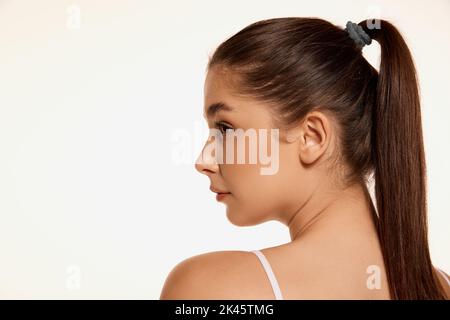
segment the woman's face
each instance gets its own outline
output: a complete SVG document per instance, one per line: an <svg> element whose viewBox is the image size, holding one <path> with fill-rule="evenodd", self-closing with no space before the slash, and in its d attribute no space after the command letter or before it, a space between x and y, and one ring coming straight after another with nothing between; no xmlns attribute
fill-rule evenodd
<svg viewBox="0 0 450 320"><path fill-rule="evenodd" d="M299 158L299 142L286 142L272 136L274 129L279 129L279 136L284 137L282 130L273 126L272 116L269 112L269 106L257 101L233 95L225 80L225 74L216 69L210 69L207 75L204 88L204 114L210 129L221 130L224 134L227 127L255 133L257 147L261 143L267 150L259 148L253 149L247 137L243 149L245 154L244 163L238 163L236 155L240 152L237 146L237 137L227 138L225 133L216 145L214 138L208 139L196 163L196 169L209 177L212 189L230 193L218 200L226 205L227 217L231 223L240 226L254 225L270 220L288 221L291 213L295 212L306 200L311 190L314 186L313 174L308 174ZM230 108L220 108L214 113L208 111L208 107L221 102ZM235 157L231 163L225 159L232 149ZM249 156L252 152L257 161L251 164ZM223 162L218 157L218 149L223 151ZM266 136L259 134L261 128L266 130ZM234 147L226 150L233 139ZM277 149L274 143L279 144Z"/></svg>

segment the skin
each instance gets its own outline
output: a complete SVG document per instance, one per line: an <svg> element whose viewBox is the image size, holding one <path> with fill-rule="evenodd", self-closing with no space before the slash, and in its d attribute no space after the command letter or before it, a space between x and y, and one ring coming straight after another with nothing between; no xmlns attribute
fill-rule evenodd
<svg viewBox="0 0 450 320"><path fill-rule="evenodd" d="M375 229L370 213L370 198L360 183L345 187L336 172L343 172L348 169L345 163L339 163L339 170L329 168L337 149L338 142L334 120L330 115L317 111L309 113L293 130L285 131L280 128L279 169L276 174L264 176L260 174L261 164L216 163L214 156L200 156L195 166L198 171L208 177L214 188L232 193L220 201L225 204L228 221L238 226L251 226L271 220L279 221L289 229L291 242L261 250L268 260L279 283L284 299L390 299L383 259ZM274 294L263 268L255 255L245 251L219 251L194 256L179 263L169 274L162 290L160 299L274 299ZM221 111L206 120L212 129L216 122L223 122L235 129L263 128L267 129L276 128L270 110L271 106L247 97L236 95L232 89L233 75L224 69L214 68L208 71L204 86L205 110L210 104L221 101L233 107L233 111ZM367 268L374 265L380 268L381 288L370 290L367 286ZM205 148L213 141L205 142ZM250 152L247 147L246 157Z"/></svg>

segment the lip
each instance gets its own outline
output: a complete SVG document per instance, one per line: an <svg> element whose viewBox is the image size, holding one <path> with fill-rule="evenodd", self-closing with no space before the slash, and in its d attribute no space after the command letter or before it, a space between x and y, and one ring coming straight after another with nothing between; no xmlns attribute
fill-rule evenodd
<svg viewBox="0 0 450 320"><path fill-rule="evenodd" d="M232 193L217 193L216 198L217 201L221 201L222 200L226 197Z"/></svg>
<svg viewBox="0 0 450 320"><path fill-rule="evenodd" d="M228 192L214 188L213 186L210 186L210 190L215 193L220 194L230 194L230 192Z"/></svg>
<svg viewBox="0 0 450 320"><path fill-rule="evenodd" d="M210 188L211 191L215 193L216 193L216 200L219 201L223 200L226 197L232 193L221 190L217 189L211 185Z"/></svg>
<svg viewBox="0 0 450 320"><path fill-rule="evenodd" d="M216 200L218 201L222 200L227 196L231 194L229 193L220 193L216 194Z"/></svg>

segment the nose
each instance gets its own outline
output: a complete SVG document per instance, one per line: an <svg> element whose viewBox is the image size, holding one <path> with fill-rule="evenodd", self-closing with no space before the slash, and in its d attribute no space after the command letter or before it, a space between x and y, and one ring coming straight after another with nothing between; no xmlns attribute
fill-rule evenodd
<svg viewBox="0 0 450 320"><path fill-rule="evenodd" d="M216 160L214 147L214 143L211 143L213 144L207 142L200 153L197 159L196 160L195 167L197 171L203 174L208 175L215 173L219 170L219 167Z"/></svg>

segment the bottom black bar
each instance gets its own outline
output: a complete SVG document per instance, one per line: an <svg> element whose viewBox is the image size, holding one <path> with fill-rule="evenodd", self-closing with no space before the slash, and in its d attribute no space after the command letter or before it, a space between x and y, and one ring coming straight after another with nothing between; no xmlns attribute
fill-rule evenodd
<svg viewBox="0 0 450 320"><path fill-rule="evenodd" d="M404 317L409 315L429 317L430 313L446 314L450 309L450 301L401 301L329 300L325 301L315 300L302 301L298 300L2 300L0 304L1 309L5 315L10 311L17 317L24 313L30 313L35 317L41 315L47 317L54 315L61 319L67 318L65 316L78 316L82 317L99 315L103 317L109 315L126 319L172 319L181 320L208 319L301 319L331 315L336 316L343 315L361 318L369 316L378 316L382 317L398 315Z"/></svg>

